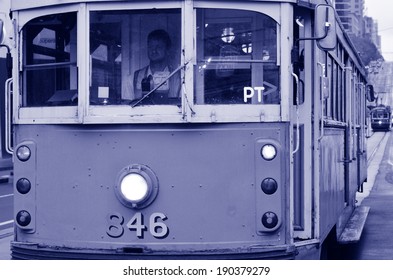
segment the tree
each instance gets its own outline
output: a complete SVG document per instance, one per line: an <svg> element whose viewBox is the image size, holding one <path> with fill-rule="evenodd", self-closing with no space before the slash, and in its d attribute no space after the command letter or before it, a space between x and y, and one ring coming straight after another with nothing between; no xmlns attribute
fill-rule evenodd
<svg viewBox="0 0 393 280"><path fill-rule="evenodd" d="M349 35L356 49L357 50L364 65L368 65L371 61L374 61L380 59L384 60L382 56L373 42L367 38L361 38L353 35Z"/></svg>

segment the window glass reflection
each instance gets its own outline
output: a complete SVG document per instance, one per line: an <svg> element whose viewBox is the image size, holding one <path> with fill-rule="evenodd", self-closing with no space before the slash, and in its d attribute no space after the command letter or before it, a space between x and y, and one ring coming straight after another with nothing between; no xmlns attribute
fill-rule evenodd
<svg viewBox="0 0 393 280"><path fill-rule="evenodd" d="M194 99L197 104L279 104L280 100L279 69L277 61L277 23L268 16L256 12L224 9L198 9L197 14L197 58L198 64L195 70L195 87L197 91Z"/></svg>

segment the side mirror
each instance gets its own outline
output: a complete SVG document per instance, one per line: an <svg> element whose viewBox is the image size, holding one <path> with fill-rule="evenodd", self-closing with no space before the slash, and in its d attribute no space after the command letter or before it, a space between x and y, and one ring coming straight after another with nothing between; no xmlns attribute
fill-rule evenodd
<svg viewBox="0 0 393 280"><path fill-rule="evenodd" d="M336 22L335 11L333 7L329 5L323 4L318 4L315 9L315 35L319 48L326 51L335 50L337 43L336 26Z"/></svg>
<svg viewBox="0 0 393 280"><path fill-rule="evenodd" d="M369 102L374 102L376 97L375 97L373 85L367 85L366 88L366 97Z"/></svg>

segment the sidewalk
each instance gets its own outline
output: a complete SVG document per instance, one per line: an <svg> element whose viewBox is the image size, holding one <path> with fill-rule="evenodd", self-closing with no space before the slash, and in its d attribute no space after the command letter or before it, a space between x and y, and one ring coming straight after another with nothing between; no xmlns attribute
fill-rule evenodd
<svg viewBox="0 0 393 280"><path fill-rule="evenodd" d="M367 182L363 183L363 193L357 192L356 196L357 205L360 205L364 199L370 195L370 193L374 186L376 178L379 172L379 167L381 163L384 156L385 148L389 140L390 134L388 134L384 137L379 137L378 135L374 135L373 138L369 138L367 142L368 170L367 178Z"/></svg>
<svg viewBox="0 0 393 280"><path fill-rule="evenodd" d="M370 210L361 239L359 243L356 247L358 259L363 260L393 260L393 174L393 135L390 133L379 169L372 188L369 195L363 200L362 205L369 206Z"/></svg>

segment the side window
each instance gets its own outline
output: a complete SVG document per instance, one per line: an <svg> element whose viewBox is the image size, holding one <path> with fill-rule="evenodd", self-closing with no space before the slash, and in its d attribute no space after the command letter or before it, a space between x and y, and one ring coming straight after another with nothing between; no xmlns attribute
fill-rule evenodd
<svg viewBox="0 0 393 280"><path fill-rule="evenodd" d="M151 10L114 11L99 11L90 13L90 104L94 105L117 104L126 104L142 106L149 105L180 104L181 68L179 68L181 55L181 9L153 9Z"/></svg>
<svg viewBox="0 0 393 280"><path fill-rule="evenodd" d="M277 23L271 18L263 14L255 12L226 9L197 9L197 65L195 71L195 85L196 91L195 104L280 104L279 68L277 58L278 49L277 42Z"/></svg>
<svg viewBox="0 0 393 280"><path fill-rule="evenodd" d="M77 48L76 13L65 13L40 17L33 20L26 24L23 30L23 50L24 54L23 67L23 95L22 106L27 107L50 106L69 106L77 104Z"/></svg>

